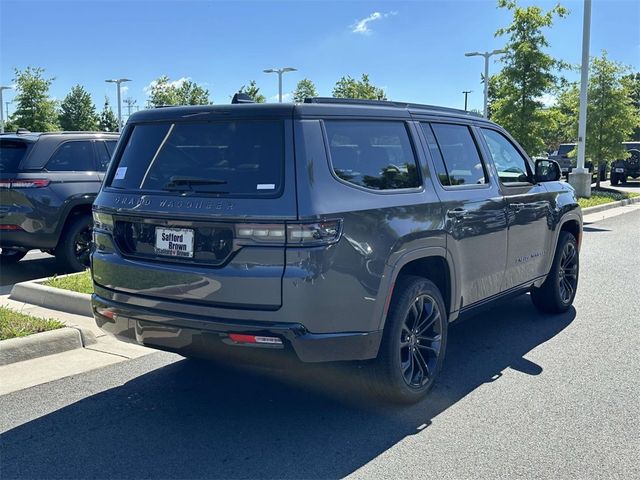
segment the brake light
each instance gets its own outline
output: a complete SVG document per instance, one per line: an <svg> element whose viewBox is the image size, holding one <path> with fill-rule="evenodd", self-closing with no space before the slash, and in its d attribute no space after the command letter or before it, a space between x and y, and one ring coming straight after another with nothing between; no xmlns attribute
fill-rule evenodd
<svg viewBox="0 0 640 480"><path fill-rule="evenodd" d="M51 180L45 179L9 179L7 180L0 180L0 188L40 188L48 186Z"/></svg>
<svg viewBox="0 0 640 480"><path fill-rule="evenodd" d="M258 243L264 243L274 245L285 245L293 247L300 247L324 245L335 243L339 240L342 228L342 220L325 220L325 221L309 223L288 223L286 226L282 224L238 224L235 228L236 238L240 240L249 240Z"/></svg>
<svg viewBox="0 0 640 480"><path fill-rule="evenodd" d="M337 242L340 238L342 227L342 220L327 220L315 223L311 223L291 224L287 225L287 246L310 246L331 244Z"/></svg>

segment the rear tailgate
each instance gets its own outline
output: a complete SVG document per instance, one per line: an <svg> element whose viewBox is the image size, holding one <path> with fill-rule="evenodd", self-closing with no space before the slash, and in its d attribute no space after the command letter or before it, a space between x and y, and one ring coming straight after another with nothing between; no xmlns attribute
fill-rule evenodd
<svg viewBox="0 0 640 480"><path fill-rule="evenodd" d="M129 125L94 207L96 214L96 249L93 256L93 274L95 283L109 289L147 297L221 307L261 309L279 308L282 301L282 279L285 261L285 222L297 219L293 154L292 122L289 117L245 120L228 118L215 122L182 122Z"/></svg>

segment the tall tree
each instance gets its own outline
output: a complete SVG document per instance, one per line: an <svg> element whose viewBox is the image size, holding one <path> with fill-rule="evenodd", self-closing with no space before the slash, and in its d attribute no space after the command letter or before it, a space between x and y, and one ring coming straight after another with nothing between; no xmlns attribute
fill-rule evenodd
<svg viewBox="0 0 640 480"><path fill-rule="evenodd" d="M63 130L88 131L95 131L98 126L98 118L95 107L89 94L81 85L77 85L72 88L70 92L63 101L60 108L61 112L59 117L60 125Z"/></svg>
<svg viewBox="0 0 640 480"><path fill-rule="evenodd" d="M636 72L624 76L622 80L627 88L632 104L636 111L636 115L640 118L640 72ZM636 126L634 130L631 140L636 141L640 141L640 126Z"/></svg>
<svg viewBox="0 0 640 480"><path fill-rule="evenodd" d="M300 103L304 101L305 97L306 98L318 97L318 93L315 84L310 80L306 78L299 81L293 94L294 102Z"/></svg>
<svg viewBox="0 0 640 480"><path fill-rule="evenodd" d="M28 67L23 70L15 69L16 96L14 100L17 106L12 118L13 123L19 127L28 129L32 131L52 131L58 129L58 117L55 100L49 98L49 89L54 78L43 78L45 69L38 67Z"/></svg>
<svg viewBox="0 0 640 480"><path fill-rule="evenodd" d="M558 91L555 105L541 110L541 119L542 117L541 132L546 152L551 152L556 151L561 143L575 142L577 138L577 123L579 104L579 90L577 84L573 83L562 86Z"/></svg>
<svg viewBox="0 0 640 480"><path fill-rule="evenodd" d="M370 81L368 74L362 74L360 81L349 76L342 76L336 83L332 93L333 97L338 98L369 99L376 100L386 100L386 96L384 90L373 85Z"/></svg>
<svg viewBox="0 0 640 480"><path fill-rule="evenodd" d="M209 97L209 91L196 83L188 79L181 82L172 82L168 76L164 75L153 81L149 95L149 102L152 107L171 105L205 105L210 104Z"/></svg>
<svg viewBox="0 0 640 480"><path fill-rule="evenodd" d="M242 93L246 94L251 98L252 98L254 102L259 103L266 103L266 97L260 93L260 89L257 85L255 80L251 80L248 85L243 85L238 91L238 93Z"/></svg>
<svg viewBox="0 0 640 480"><path fill-rule="evenodd" d="M541 129L545 118L541 113L543 105L540 99L546 93L551 93L558 80L555 72L564 65L543 51L550 46L542 30L551 27L556 17L563 18L569 13L560 4L545 12L538 6L519 7L514 0L498 0L499 7L509 9L513 15L511 23L506 27L498 29L494 35L507 37L506 52L502 59L504 64L502 71L496 75L495 85L495 96L491 105L492 119L507 128L529 154L537 154L543 150L544 146Z"/></svg>
<svg viewBox="0 0 640 480"><path fill-rule="evenodd" d="M628 83L623 80L623 76L628 71L622 64L607 59L607 54L604 50L601 57L592 58L590 65L590 76L588 92L587 129L585 153L593 162L595 166L595 171L599 171L600 165L619 158L624 158L629 156L621 142L630 138L635 128L640 126L640 118L637 111L632 102ZM598 174L596 189L600 186L600 178Z"/></svg>
<svg viewBox="0 0 640 480"><path fill-rule="evenodd" d="M111 108L110 103L107 97L105 95L105 101L104 106L99 118L99 127L100 131L109 132L118 132L118 120L116 116Z"/></svg>

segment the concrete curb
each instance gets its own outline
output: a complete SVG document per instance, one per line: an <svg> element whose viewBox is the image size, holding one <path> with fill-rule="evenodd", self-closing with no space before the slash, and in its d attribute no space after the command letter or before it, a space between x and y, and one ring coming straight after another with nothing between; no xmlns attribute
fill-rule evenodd
<svg viewBox="0 0 640 480"><path fill-rule="evenodd" d="M586 215L600 212L619 207L633 204L640 203L640 197L635 197L633 198L625 199L618 201L592 207L582 209L583 215Z"/></svg>
<svg viewBox="0 0 640 480"><path fill-rule="evenodd" d="M46 356L78 348L83 348L86 344L83 338L88 332L83 332L79 329L70 327L65 327L58 329L35 334L24 337L14 338L0 341L0 366L32 359L39 357ZM93 342L89 343L95 343L95 337L89 333L89 336L93 337Z"/></svg>
<svg viewBox="0 0 640 480"><path fill-rule="evenodd" d="M45 279L40 279L32 281L24 282L15 284L11 291L9 298L12 300L23 302L51 309L84 316L92 317L91 299L90 295L47 286L40 284Z"/></svg>

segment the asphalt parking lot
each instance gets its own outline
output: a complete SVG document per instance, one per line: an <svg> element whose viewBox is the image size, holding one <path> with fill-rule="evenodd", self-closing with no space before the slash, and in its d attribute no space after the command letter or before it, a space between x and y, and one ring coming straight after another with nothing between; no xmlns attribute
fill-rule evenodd
<svg viewBox="0 0 640 480"><path fill-rule="evenodd" d="M382 406L370 402L354 388L350 371L298 367L284 372L240 371L221 366L185 360L173 354L159 353L4 395L0 415L2 478L323 478L483 478L639 478L640 472L637 461L639 421L640 311L639 297L640 209L585 226L580 286L574 309L561 316L544 316L535 311L526 295L452 328L444 373L428 400L411 407Z"/></svg>

